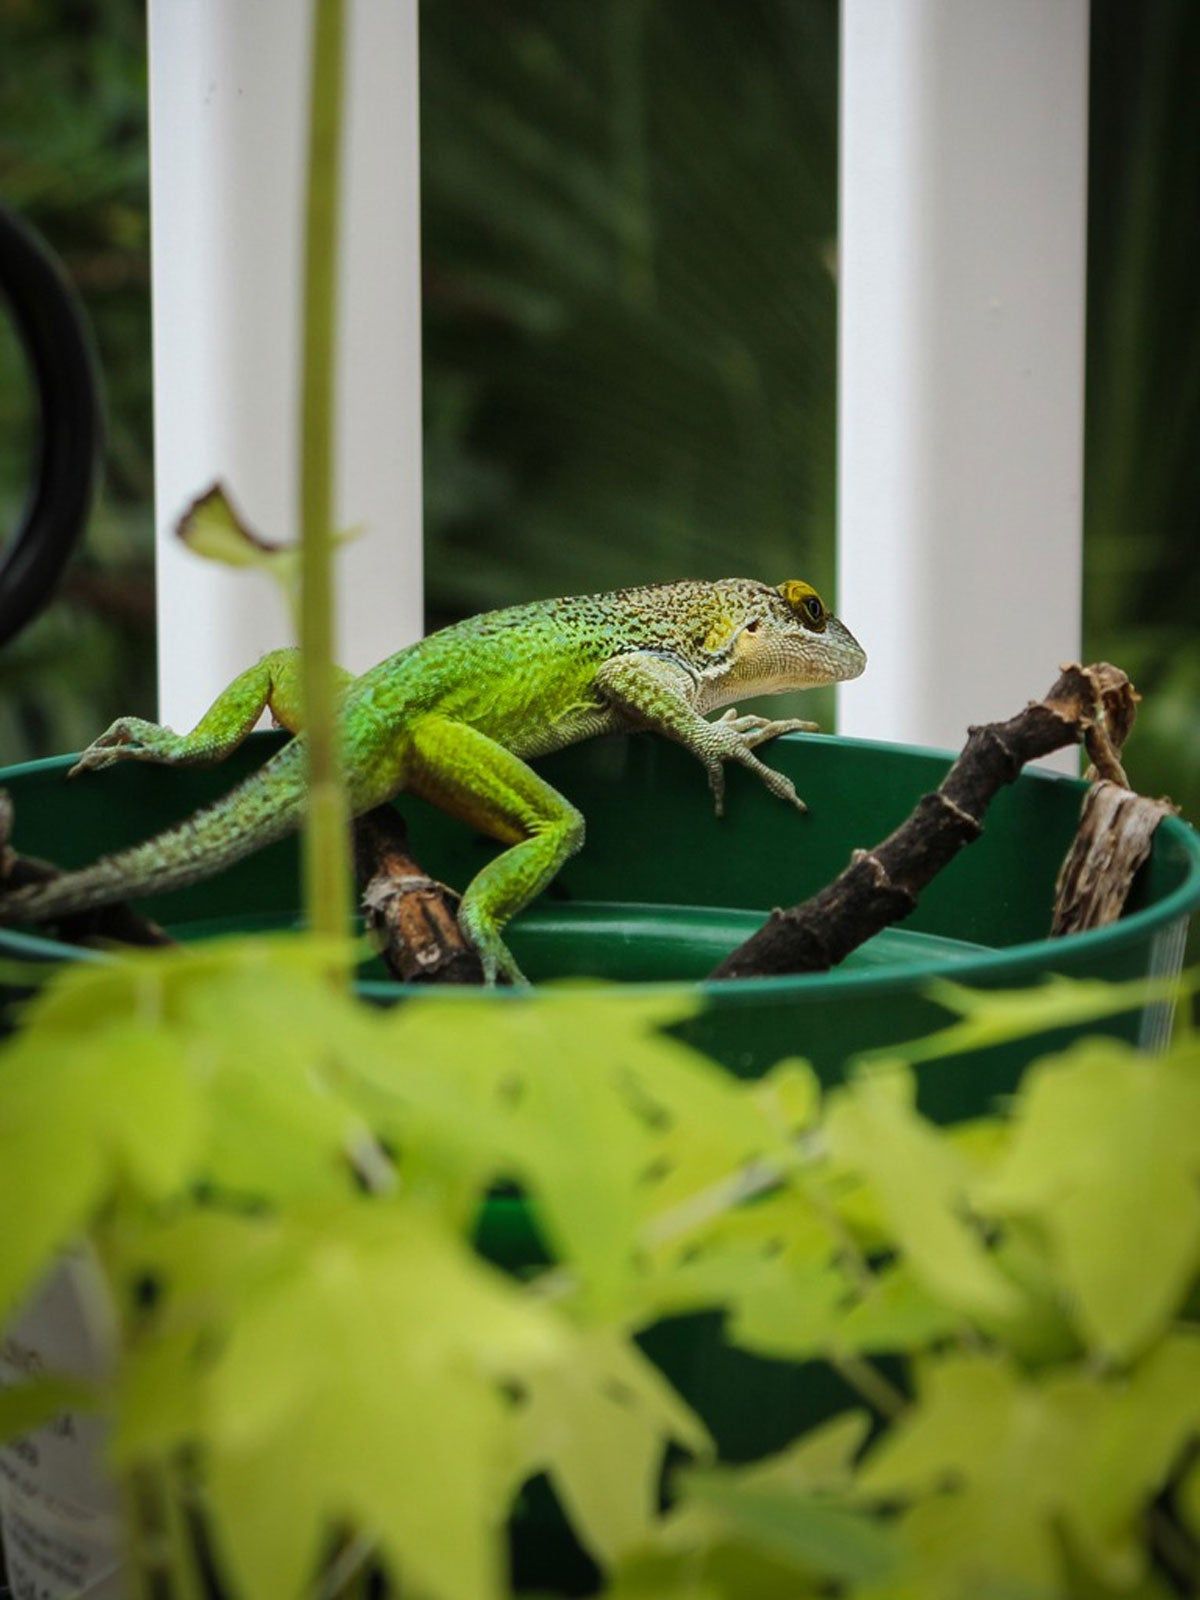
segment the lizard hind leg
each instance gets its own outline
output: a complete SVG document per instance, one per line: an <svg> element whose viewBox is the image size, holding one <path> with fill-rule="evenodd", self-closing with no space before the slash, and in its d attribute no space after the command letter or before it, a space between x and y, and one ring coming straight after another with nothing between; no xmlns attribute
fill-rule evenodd
<svg viewBox="0 0 1200 1600"><path fill-rule="evenodd" d="M584 821L577 809L518 757L480 731L447 718L428 717L412 728L405 787L510 847L481 870L468 884L458 911L460 926L480 956L489 985L500 975L519 983L525 980L501 936L508 921L543 890L584 841Z"/></svg>
<svg viewBox="0 0 1200 1600"><path fill-rule="evenodd" d="M85 750L69 775L100 770L121 761L132 760L171 765L200 764L222 760L241 744L266 710L270 710L278 724L296 733L302 724L299 651L289 648L270 652L234 680L220 695L191 732L181 735L164 726L138 718L120 718ZM343 686L351 681L349 673L343 673Z"/></svg>

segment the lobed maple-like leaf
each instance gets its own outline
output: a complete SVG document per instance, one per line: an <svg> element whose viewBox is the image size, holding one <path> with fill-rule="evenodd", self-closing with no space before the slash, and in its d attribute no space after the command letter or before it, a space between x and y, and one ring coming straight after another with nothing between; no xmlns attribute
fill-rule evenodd
<svg viewBox="0 0 1200 1600"><path fill-rule="evenodd" d="M1063 1528L1101 1581L1131 1587L1144 1573L1139 1517L1164 1484L1200 1418L1200 1341L1192 1334L1167 1339L1128 1380L1073 1367L1029 1379L1002 1357L952 1355L924 1365L917 1403L872 1451L858 1480L861 1491L889 1500L899 1497L908 1504L898 1527L918 1591L937 1600L1018 1584L1046 1594L1063 1592Z"/></svg>
<svg viewBox="0 0 1200 1600"><path fill-rule="evenodd" d="M544 1366L529 1378L518 1421L519 1479L545 1469L583 1543L603 1565L612 1565L650 1538L657 1520L663 1464L668 1445L674 1442L703 1457L712 1453L712 1443L702 1424L633 1343L605 1329L583 1329L574 1342L570 1360Z"/></svg>
<svg viewBox="0 0 1200 1600"><path fill-rule="evenodd" d="M1019 1293L993 1262L978 1231L966 1219L966 1198L971 1170L952 1144L914 1110L914 1082L908 1072L898 1069L861 1072L835 1099L826 1123L833 1159L866 1177L912 1273L942 1304L965 1313L1006 1314L1019 1306Z"/></svg>
<svg viewBox="0 0 1200 1600"><path fill-rule="evenodd" d="M388 1020L394 1060L368 1076L377 1118L400 1147L401 1168L415 1155L418 1176L429 1177L421 1148L449 1116L471 1128L477 1152L460 1147L461 1176L478 1187L502 1177L521 1183L557 1260L572 1273L578 1303L596 1317L611 1316L638 1281L654 1251L653 1221L767 1155L784 1165L792 1156L776 1112L697 1053L661 1030L690 1011L690 1002L577 996L472 1010L435 999L409 1004ZM678 1239L692 1243L684 1215Z"/></svg>
<svg viewBox="0 0 1200 1600"><path fill-rule="evenodd" d="M1018 1103L1016 1129L1008 1156L976 1189L977 1204L996 1214L1027 1218L1043 1230L1088 1342L1098 1351L1117 1359L1129 1358L1164 1330L1200 1267L1200 1045L1190 1038L1165 1057L1151 1058L1113 1040L1085 1040L1063 1055L1040 1062L1027 1074Z"/></svg>
<svg viewBox="0 0 1200 1600"><path fill-rule="evenodd" d="M328 1538L347 1525L369 1535L398 1579L436 1600L485 1600L502 1592L501 1532L510 1494L508 1471L513 1386L543 1366L567 1359L570 1329L476 1257L421 1206L361 1199L318 1203L281 1217L224 1217L216 1231L234 1266L222 1274L210 1241L194 1230L195 1255L177 1233L162 1254L171 1354L190 1376L194 1404L172 1408L166 1427L156 1411L164 1374L154 1338L131 1350L124 1393L136 1406L117 1443L127 1464L186 1443L200 1454L214 1537L238 1594L253 1600L305 1596Z"/></svg>
<svg viewBox="0 0 1200 1600"><path fill-rule="evenodd" d="M160 1031L132 1022L115 1022L94 1035L59 1040L50 1051L32 1031L5 1052L0 1067L0 1214L4 1219L5 1245L0 1254L0 1318L4 1318L61 1247L85 1227L100 1202L121 1183L151 1198L160 1198L182 1186L193 1169L208 1120L204 1103L170 1039Z"/></svg>

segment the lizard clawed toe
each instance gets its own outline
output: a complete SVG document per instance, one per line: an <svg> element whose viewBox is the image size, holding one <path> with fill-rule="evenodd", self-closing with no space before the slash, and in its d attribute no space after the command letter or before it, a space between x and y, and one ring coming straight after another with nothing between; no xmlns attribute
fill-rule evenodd
<svg viewBox="0 0 1200 1600"><path fill-rule="evenodd" d="M495 988L502 979L517 987L530 987L529 982L491 921L480 916L477 906L460 904L458 919L463 934L478 956L482 967L485 987Z"/></svg>
<svg viewBox="0 0 1200 1600"><path fill-rule="evenodd" d="M530 982L506 948L502 946L499 952L480 952L480 958L483 969L485 987L491 988L497 987L502 980L516 987L523 988L531 987Z"/></svg>
<svg viewBox="0 0 1200 1600"><path fill-rule="evenodd" d="M151 748L142 738L142 730L151 726L136 718L120 718L83 751L79 759L69 771L68 776L73 777L86 772L102 770L122 760L142 758L151 755Z"/></svg>
<svg viewBox="0 0 1200 1600"><path fill-rule="evenodd" d="M717 721L716 726L726 728L741 737L748 748L755 748L761 744L787 734L799 732L819 732L819 723L800 719L771 719L753 714L739 715L732 708Z"/></svg>
<svg viewBox="0 0 1200 1600"><path fill-rule="evenodd" d="M88 772L99 771L117 763L122 758L123 748L116 745L103 745L97 740L83 752L78 760L68 773L70 779Z"/></svg>

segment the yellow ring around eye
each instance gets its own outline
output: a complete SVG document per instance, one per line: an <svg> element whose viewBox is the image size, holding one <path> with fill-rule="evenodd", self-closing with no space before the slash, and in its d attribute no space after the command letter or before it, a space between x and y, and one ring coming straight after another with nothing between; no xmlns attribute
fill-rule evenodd
<svg viewBox="0 0 1200 1600"><path fill-rule="evenodd" d="M807 602L812 598L824 610L819 596L810 584L798 579L790 579L780 584L777 589L794 611L807 610Z"/></svg>

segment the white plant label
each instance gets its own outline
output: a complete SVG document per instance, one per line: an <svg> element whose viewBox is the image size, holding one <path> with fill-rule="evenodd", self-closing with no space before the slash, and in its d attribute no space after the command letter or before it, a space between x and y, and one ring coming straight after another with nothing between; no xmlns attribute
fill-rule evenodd
<svg viewBox="0 0 1200 1600"><path fill-rule="evenodd" d="M93 1416L67 1412L25 1436L0 1446L0 1528L12 1600L121 1600L125 1593L116 1488L103 1463L108 1425ZM93 1262L85 1254L66 1255L10 1325L0 1345L0 1385L12 1385L52 1374L94 1379L102 1374L112 1344L104 1313L105 1303Z"/></svg>

